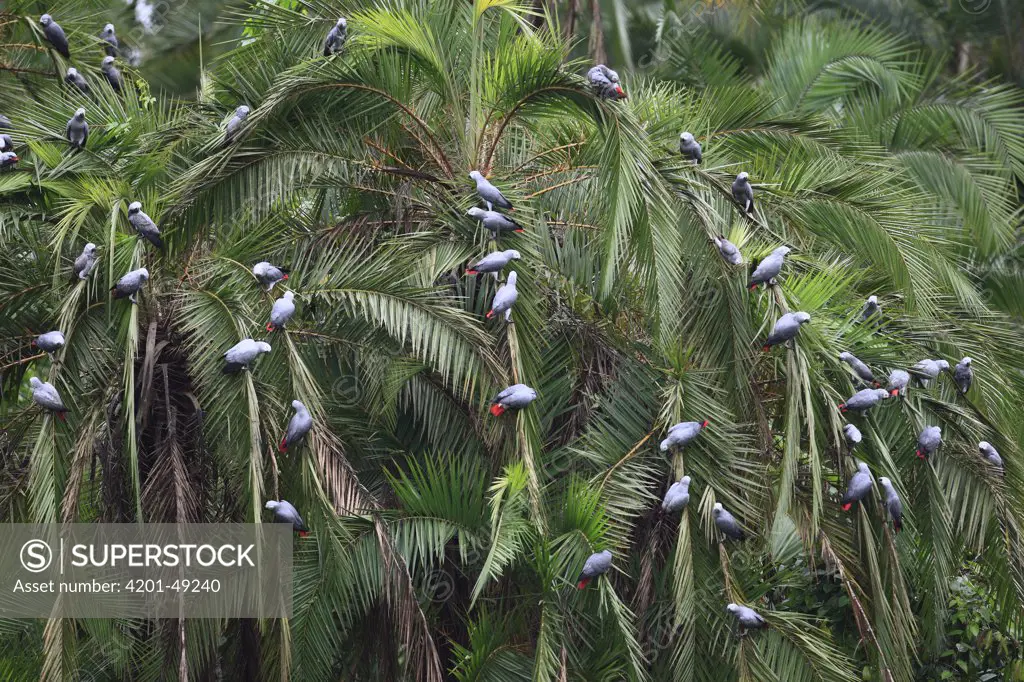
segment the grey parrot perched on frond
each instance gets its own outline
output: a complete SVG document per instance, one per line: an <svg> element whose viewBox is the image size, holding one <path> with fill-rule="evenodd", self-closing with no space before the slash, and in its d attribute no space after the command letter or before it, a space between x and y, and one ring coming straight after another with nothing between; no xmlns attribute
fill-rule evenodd
<svg viewBox="0 0 1024 682"><path fill-rule="evenodd" d="M582 570L577 580L577 589L582 590L595 578L607 572L612 567L612 554L608 549L601 552L592 554L586 561Z"/></svg>
<svg viewBox="0 0 1024 682"><path fill-rule="evenodd" d="M780 272L783 266L785 260L785 256L791 251L791 247L782 246L775 249L765 258L758 264L751 276L750 282L748 285L748 290L755 290L759 284L770 285L774 283L774 279Z"/></svg>
<svg viewBox="0 0 1024 682"><path fill-rule="evenodd" d="M506 322L511 322L511 314L513 306L518 297L518 292L516 287L517 275L516 271L510 271L506 283L499 288L493 299L491 308L486 315L487 319L503 314Z"/></svg>
<svg viewBox="0 0 1024 682"><path fill-rule="evenodd" d="M278 452L286 452L290 446L298 444L312 428L313 422L312 418L308 410L303 403L298 400L293 400L291 404L295 412L289 423L286 432L279 445Z"/></svg>
<svg viewBox="0 0 1024 682"><path fill-rule="evenodd" d="M477 194L486 203L488 211L493 211L494 206L506 209L513 209L512 205L496 187L492 184L478 171L474 170L469 173L469 177L475 181Z"/></svg>
<svg viewBox="0 0 1024 682"><path fill-rule="evenodd" d="M885 477L880 477L879 482L883 489L885 497L885 507L893 522L893 528L895 533L899 533L902 527L902 505L900 497L889 479Z"/></svg>
<svg viewBox="0 0 1024 682"><path fill-rule="evenodd" d="M689 491L689 487L691 480L691 476L683 476L679 481L672 484L664 496L661 507L664 512L671 513L681 510L686 507L690 499Z"/></svg>
<svg viewBox="0 0 1024 682"><path fill-rule="evenodd" d="M222 371L226 374L236 373L248 367L260 354L272 352L271 346L265 342L257 342L250 338L240 341L224 353L225 365Z"/></svg>
<svg viewBox="0 0 1024 682"><path fill-rule="evenodd" d="M491 273L497 279L501 270L513 260L518 260L522 257L517 250L506 250L491 253L486 256L476 263L471 265L465 272L469 275L474 275L482 273Z"/></svg>
<svg viewBox="0 0 1024 682"><path fill-rule="evenodd" d="M250 112L250 108L245 105L240 105L235 111L227 123L225 129L225 143L229 143L233 142L243 122L248 116Z"/></svg>
<svg viewBox="0 0 1024 682"><path fill-rule="evenodd" d="M854 503L863 500L870 492L873 486L873 480L867 463L857 461L857 472L849 479L847 490L841 501L843 511L849 511Z"/></svg>
<svg viewBox="0 0 1024 682"><path fill-rule="evenodd" d="M683 447L694 440L700 435L701 431L709 425L709 421L705 420L701 422L694 421L677 423L669 428L666 438L660 444L660 451L665 452L674 446Z"/></svg>
<svg viewBox="0 0 1024 682"><path fill-rule="evenodd" d="M700 165L702 161L702 148L699 142L696 141L691 133L687 132L680 133L679 151L681 155L688 160L693 161L696 165Z"/></svg>
<svg viewBox="0 0 1024 682"><path fill-rule="evenodd" d="M253 268L252 273L257 279L268 291L272 290L275 284L280 281L286 280L290 277L286 271L265 261L257 263Z"/></svg>
<svg viewBox="0 0 1024 682"><path fill-rule="evenodd" d="M744 262L742 255L738 248L723 235L714 238L714 242L719 251L720 255L729 263L735 265L740 265Z"/></svg>
<svg viewBox="0 0 1024 682"><path fill-rule="evenodd" d="M926 459L936 451L941 446L942 440L940 427L936 426L929 426L922 430L919 436L917 449L915 455L921 459Z"/></svg>
<svg viewBox="0 0 1024 682"><path fill-rule="evenodd" d="M66 71L65 81L76 88L83 94L88 95L91 93L91 89L86 79L73 66Z"/></svg>
<svg viewBox="0 0 1024 682"><path fill-rule="evenodd" d="M49 14L43 14L40 18L40 23L43 28L43 34L47 41L66 59L70 59L69 45L64 31L60 25L55 22Z"/></svg>
<svg viewBox="0 0 1024 682"><path fill-rule="evenodd" d="M270 500L265 505L267 509L272 511L274 515L274 523L289 523L300 537L306 537L309 533L307 526L297 510L292 504L285 500L278 501Z"/></svg>
<svg viewBox="0 0 1024 682"><path fill-rule="evenodd" d="M285 327L287 323L295 313L296 307L294 301L294 292L289 291L284 293L283 297L274 302L270 315L270 321L266 326L267 332L272 332Z"/></svg>
<svg viewBox="0 0 1024 682"><path fill-rule="evenodd" d="M524 384L514 384L499 392L492 401L490 409L491 414L495 416L501 416L506 410L515 409L522 409L531 403L537 396L536 390Z"/></svg>
<svg viewBox="0 0 1024 682"><path fill-rule="evenodd" d="M738 540L745 540L745 534L741 526L732 514L726 510L721 503L715 503L713 510L713 516L716 527L727 537Z"/></svg>
<svg viewBox="0 0 1024 682"><path fill-rule="evenodd" d="M876 405L881 401L889 397L888 391L881 389L864 389L859 391L849 398L846 402L839 405L840 411L844 413L851 410L859 412L863 415L868 410Z"/></svg>
<svg viewBox="0 0 1024 682"><path fill-rule="evenodd" d="M335 25L330 29L325 40L323 51L323 56L330 56L341 51L347 39L347 20L343 17L338 19Z"/></svg>
<svg viewBox="0 0 1024 682"><path fill-rule="evenodd" d="M742 208L744 214L752 215L754 212L754 192L749 180L749 176L747 172L741 172L737 176L733 183L731 188L734 199Z"/></svg>
<svg viewBox="0 0 1024 682"><path fill-rule="evenodd" d="M971 367L972 359L969 357L964 357L955 367L953 375L954 380L961 394L966 394L969 390L973 381L973 372Z"/></svg>
<svg viewBox="0 0 1024 682"><path fill-rule="evenodd" d="M74 274L81 280L86 280L94 269L97 261L97 254L96 256L97 246L93 243L87 243L84 248L82 253L78 256L74 262L73 269Z"/></svg>
<svg viewBox="0 0 1024 682"><path fill-rule="evenodd" d="M807 312L794 312L792 313L786 313L777 320L771 332L766 339L763 345L763 350L768 351L774 346L784 343L795 338L798 334L802 325L810 321L811 317Z"/></svg>
<svg viewBox="0 0 1024 682"><path fill-rule="evenodd" d="M118 299L126 297L134 304L137 303L137 294L147 282L149 278L149 271L145 268L141 268L127 273L111 288L113 298Z"/></svg>
<svg viewBox="0 0 1024 682"><path fill-rule="evenodd" d="M111 56L106 56L102 61L101 66L101 70L112 89L118 93L122 92L124 84L123 78L120 71L115 65L115 59Z"/></svg>
<svg viewBox="0 0 1024 682"><path fill-rule="evenodd" d="M34 402L48 412L52 414L62 421L66 421L65 413L68 411L55 387L51 384L47 382L43 382L39 379L35 377L30 377L30 385L32 392L32 398Z"/></svg>
<svg viewBox="0 0 1024 682"><path fill-rule="evenodd" d="M159 249L163 249L163 243L160 235L160 231L156 224L146 213L142 211L142 203L137 201L131 203L128 208L128 221L135 230L138 236L148 241Z"/></svg>

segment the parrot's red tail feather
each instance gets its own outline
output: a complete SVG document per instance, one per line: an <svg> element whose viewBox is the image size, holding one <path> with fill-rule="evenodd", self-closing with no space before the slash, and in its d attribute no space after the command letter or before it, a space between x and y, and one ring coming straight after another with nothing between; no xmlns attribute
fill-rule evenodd
<svg viewBox="0 0 1024 682"><path fill-rule="evenodd" d="M298 531L297 533L299 537L304 538L309 536L309 532L307 531Z"/></svg>
<svg viewBox="0 0 1024 682"><path fill-rule="evenodd" d="M578 582L577 587L580 591L586 588L590 581L590 578L584 578Z"/></svg>
<svg viewBox="0 0 1024 682"><path fill-rule="evenodd" d="M289 275L287 274L283 274L282 279L283 280L287 280L289 279Z"/></svg>
<svg viewBox="0 0 1024 682"><path fill-rule="evenodd" d="M495 416L501 416L505 412L505 408L499 404L493 404L490 409L490 413Z"/></svg>
<svg viewBox="0 0 1024 682"><path fill-rule="evenodd" d="M843 511L848 511L850 510L852 506L852 502L850 502L842 504L842 507Z"/></svg>
<svg viewBox="0 0 1024 682"><path fill-rule="evenodd" d="M266 332L271 332L275 331L275 326L271 323L267 323L266 328Z"/></svg>
<svg viewBox="0 0 1024 682"><path fill-rule="evenodd" d="M287 447L286 438L282 438L281 442L280 442L278 450L283 453L287 451Z"/></svg>
<svg viewBox="0 0 1024 682"><path fill-rule="evenodd" d="M848 408L847 408L846 404L840 404L838 407L841 412L844 413L846 412Z"/></svg>
<svg viewBox="0 0 1024 682"><path fill-rule="evenodd" d="M57 412L55 413L58 419L63 422L66 422L66 417L64 413L62 412Z"/></svg>
<svg viewBox="0 0 1024 682"><path fill-rule="evenodd" d="M467 275L474 275L479 274L477 270L473 269L469 269L465 271Z"/></svg>
<svg viewBox="0 0 1024 682"><path fill-rule="evenodd" d="M757 289L757 283L751 283L748 287L748 291L753 291Z"/></svg>
<svg viewBox="0 0 1024 682"><path fill-rule="evenodd" d="M894 389L890 391L890 393L891 397L895 397L898 396L899 392L899 389Z"/></svg>
<svg viewBox="0 0 1024 682"><path fill-rule="evenodd" d="M494 315L495 314L493 310L490 310L486 315L486 319L491 319Z"/></svg>
<svg viewBox="0 0 1024 682"><path fill-rule="evenodd" d="M895 533L899 533L901 531L902 525L900 520L896 519L894 519L893 524L894 531Z"/></svg>

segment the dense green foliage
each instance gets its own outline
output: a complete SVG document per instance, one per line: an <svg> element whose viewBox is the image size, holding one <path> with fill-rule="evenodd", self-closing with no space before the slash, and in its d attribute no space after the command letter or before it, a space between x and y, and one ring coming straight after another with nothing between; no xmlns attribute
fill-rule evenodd
<svg viewBox="0 0 1024 682"><path fill-rule="evenodd" d="M193 98L174 99L125 63L126 91L117 96L99 75L98 0L48 6L16 0L0 13L0 103L21 161L0 175L0 363L3 470L0 501L4 521L268 521L265 499L288 499L315 531L295 545L295 614L282 621L0 621L0 678L58 680L806 680L1019 679L1024 611L1024 374L1024 292L1019 189L1024 178L1024 100L1018 88L952 69L940 39L839 10L775 2L625 12L613 1L606 49L637 68L619 68L628 100L601 101L586 83L587 17L569 30L563 5L504 0L394 0L337 5L316 1L222 10L220 32L246 37L203 66ZM478 168L509 196L525 233L501 236L501 247L520 250L514 324L484 319L497 283L463 270L495 245L465 211L478 202L467 172ZM949 375L859 417L835 408L859 387L837 354L853 351L881 377L926 358L974 358L975 386L961 396ZM894 535L877 495L846 513L838 502L856 463L842 441L846 418L865 434L855 456L892 481L904 501L904 529ZM711 240L722 233L739 246L748 265L783 243L793 248L776 287L747 292L748 267L727 265ZM92 97L62 82L68 63L46 46L36 20L45 9L71 37L72 63L91 80ZM246 336L271 342L274 351L238 377L221 374L222 352ZM283 456L275 451L297 397L312 413L316 424L305 444ZM778 316L797 309L811 314L794 345L763 353L760 345ZM516 381L534 386L540 397L526 409L496 418L486 412L491 396ZM31 404L28 376L52 381L71 410L63 424ZM704 418L712 422L695 443L668 454L657 447L670 424ZM163 231L163 252L138 239L126 220L131 201L140 201ZM295 290L300 311L286 331L263 331L280 289ZM135 307L108 292L122 274L143 265L152 274ZM721 501L749 530L746 543L720 543L711 515ZM750 604L768 619L769 629L738 638L726 603ZM573 585L587 555L608 548L615 568L582 592ZM661 495L684 473L692 477L690 504L679 516L660 512ZM85 150L74 153L63 139L66 120L82 105L93 130ZM741 170L754 182L758 212L745 218L731 198L730 183ZM249 272L262 259L289 267L291 278L267 294ZM320 57L323 37L342 11L351 35L341 56ZM71 264L87 241L99 245L100 265L86 282L71 277ZM29 348L31 337L60 328L68 341L53 361ZM929 461L914 457L918 432L941 424L945 443ZM675 151L685 129L703 144L704 164L694 167ZM240 103L253 108L236 141L226 144L223 124ZM978 440L993 442L1007 463L1003 479L977 455ZM861 323L863 301L874 293L884 309L880 325Z"/></svg>

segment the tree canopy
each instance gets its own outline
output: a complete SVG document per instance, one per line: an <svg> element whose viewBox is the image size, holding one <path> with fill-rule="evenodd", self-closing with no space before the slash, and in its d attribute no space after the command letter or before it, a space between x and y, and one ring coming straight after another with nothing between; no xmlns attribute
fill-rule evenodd
<svg viewBox="0 0 1024 682"><path fill-rule="evenodd" d="M271 522L266 500L290 500L313 533L295 541L294 618L277 620L0 620L0 671L10 680L914 680L1019 678L1024 607L1024 373L1024 311L1020 195L1024 173L1024 96L1007 80L951 65L941 26L910 31L870 6L794 8L787 3L603 4L494 0L391 0L371 3L263 2L217 7L211 34L231 39L189 76L196 92L175 96L146 58L173 64L176 33L133 34L142 62L117 54L125 86L117 93L101 73L106 2L78 0L51 7L15 0L0 11L0 102L19 161L0 171L0 363L3 470L0 509L6 522ZM865 362L879 384L926 359L972 360L973 382L965 394L948 371L862 413L837 408L865 384L838 357L847 351ZM488 252L515 248L518 296L510 318L486 318L500 278L464 272ZM509 199L522 232L493 235L466 212L482 203L468 174L477 169ZM627 99L603 99L584 77L596 53L618 72ZM246 337L273 347L240 374L223 374L224 352ZM518 382L537 390L532 404L496 417L487 410L498 391ZM747 290L752 266L783 245L791 249L773 285ZM277 451L297 399L309 409L314 427L299 446ZM29 376L53 383L68 409L65 422L33 402ZM860 460L877 482L866 499L844 512L839 503ZM791 342L762 350L776 321L796 310L811 315ZM284 329L266 332L271 306L283 290L294 292L298 311ZM136 200L160 228L163 249L139 238L127 215ZM588 556L609 549L613 568L581 590L575 584ZM126 272L145 267L150 274L134 305L111 291ZM47 10L68 34L70 60L56 53L37 20ZM710 422L686 447L659 448L674 423ZM66 121L82 106L91 131L81 151L65 141ZM690 501L680 513L661 510L664 492L686 474ZM740 634L728 603L753 607L769 627ZM735 515L748 539L725 540L714 522L716 503ZM879 478L887 477L903 502L902 532L889 519ZM263 260L285 268L290 276L268 291L251 272ZM750 174L755 210L746 215L730 189L740 171ZM338 55L323 57L324 37L343 15L349 36ZM924 427L940 426L943 445L925 460L914 455ZM95 271L79 280L72 267L87 242L98 246ZM50 329L67 339L52 356L29 345ZM703 146L699 166L678 153L684 130ZM727 263L714 242L723 236L741 250L743 265ZM1002 471L978 454L981 440L1000 451ZM241 104L252 110L230 137L225 126ZM87 78L88 95L64 80L70 66ZM864 438L851 448L842 430L850 422ZM876 296L882 311L864 319L867 297Z"/></svg>

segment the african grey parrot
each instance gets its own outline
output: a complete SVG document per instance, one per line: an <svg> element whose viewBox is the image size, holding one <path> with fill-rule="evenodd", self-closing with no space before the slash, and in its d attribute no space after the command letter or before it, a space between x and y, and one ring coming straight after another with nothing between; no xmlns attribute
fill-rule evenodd
<svg viewBox="0 0 1024 682"><path fill-rule="evenodd" d="M695 162L696 165L700 165L702 161L702 148L699 142L696 141L691 133L687 132L683 132L680 136L679 150L682 156L687 159Z"/></svg>
<svg viewBox="0 0 1024 682"><path fill-rule="evenodd" d="M4 152L0 152L0 169L5 169L13 167L21 159L12 151L6 151Z"/></svg>
<svg viewBox="0 0 1024 682"><path fill-rule="evenodd" d="M56 23L49 14L45 14L40 17L40 23L43 28L43 33L45 37L62 56L66 59L70 58L69 47L65 33L58 23Z"/></svg>
<svg viewBox="0 0 1024 682"><path fill-rule="evenodd" d="M850 478L846 492L841 501L843 511L849 511L854 503L863 500L870 492L873 485L873 480L867 463L857 461L857 472Z"/></svg>
<svg viewBox="0 0 1024 682"><path fill-rule="evenodd" d="M294 506L285 500L277 501L271 500L266 502L265 507L273 511L275 523L285 523L290 524L300 537L306 537L309 533L308 529L304 521Z"/></svg>
<svg viewBox="0 0 1024 682"><path fill-rule="evenodd" d="M499 392L491 402L490 413L495 416L501 416L506 410L513 409L522 409L532 402L537 396L536 390L524 384L514 384Z"/></svg>
<svg viewBox="0 0 1024 682"><path fill-rule="evenodd" d="M108 22L104 27L99 37L105 42L104 48L106 55L112 57L117 56L119 48L119 42L116 35L114 25Z"/></svg>
<svg viewBox="0 0 1024 682"><path fill-rule="evenodd" d="M844 425L843 430L847 445L852 449L857 445L862 442L862 435L859 429L853 424L848 423Z"/></svg>
<svg viewBox="0 0 1024 682"><path fill-rule="evenodd" d="M341 51L347 39L347 20L344 18L339 18L327 35L324 45L323 52L324 56L330 56Z"/></svg>
<svg viewBox="0 0 1024 682"><path fill-rule="evenodd" d="M281 452L286 452L290 446L298 444L311 429L313 422L309 412L303 403L297 400L293 400L291 404L295 412L288 425L285 435L280 442L278 450Z"/></svg>
<svg viewBox="0 0 1024 682"><path fill-rule="evenodd" d="M471 265L466 271L466 274L473 275L481 273L491 273L497 279L501 270L513 260L518 260L522 257L519 252L515 250L507 250L490 253L486 256L476 263Z"/></svg>
<svg viewBox="0 0 1024 682"><path fill-rule="evenodd" d="M512 205L497 188L486 179L483 176L479 171L474 170L469 173L469 177L476 182L476 190L481 199L485 202L489 211L493 211L494 206L507 209L512 209Z"/></svg>
<svg viewBox="0 0 1024 682"><path fill-rule="evenodd" d="M243 122L248 116L250 112L250 108L245 105L238 106L226 125L225 139L225 143L232 143Z"/></svg>
<svg viewBox="0 0 1024 682"><path fill-rule="evenodd" d="M885 506L893 522L893 528L895 533L899 533L902 526L902 504L897 492L889 479L885 477L881 477L879 481L884 491L885 499Z"/></svg>
<svg viewBox="0 0 1024 682"><path fill-rule="evenodd" d="M691 476L683 476L681 480L672 484L664 496L661 507L664 512L669 513L681 510L688 505L690 497L688 488L691 480Z"/></svg>
<svg viewBox="0 0 1024 682"><path fill-rule="evenodd" d="M84 77L73 67L72 67L67 70L65 81L78 89L82 94L89 95L91 92L90 86Z"/></svg>
<svg viewBox="0 0 1024 682"><path fill-rule="evenodd" d="M607 572L612 567L612 554L608 549L604 551L590 555L586 561L581 572L578 577L577 586L579 590L585 589L591 580Z"/></svg>
<svg viewBox="0 0 1024 682"><path fill-rule="evenodd" d="M73 270L79 279L84 280L88 278L95 266L97 261L96 251L98 247L93 243L87 243L82 252L76 259L73 266Z"/></svg>
<svg viewBox="0 0 1024 682"><path fill-rule="evenodd" d="M979 452L983 459L984 459L1002 473L1004 466L1003 461L997 450L989 443L985 441L981 441L978 445Z"/></svg>
<svg viewBox="0 0 1024 682"><path fill-rule="evenodd" d="M870 384L875 382L872 370L864 363L854 355L848 352L843 352L838 355L839 359L847 363L853 371L855 375L863 381Z"/></svg>
<svg viewBox="0 0 1024 682"><path fill-rule="evenodd" d="M261 353L267 353L271 351L271 346L265 342L257 342L250 338L246 338L239 342L224 353L225 365L222 371L226 374L236 373L244 369L248 369L248 365L254 361Z"/></svg>
<svg viewBox="0 0 1024 682"><path fill-rule="evenodd" d="M12 152L14 148L13 138L8 134L0 134L0 152Z"/></svg>
<svg viewBox="0 0 1024 682"><path fill-rule="evenodd" d="M734 265L739 265L743 263L742 255L738 248L723 235L714 238L714 241L722 257L728 262Z"/></svg>
<svg viewBox="0 0 1024 682"><path fill-rule="evenodd" d="M713 511L714 522L717 528L725 535L731 538L739 540L745 539L745 533L740 525L730 512L724 509L722 503L715 503Z"/></svg>
<svg viewBox="0 0 1024 682"><path fill-rule="evenodd" d="M942 442L940 426L929 426L922 430L919 436L917 449L915 455L921 459L926 459L936 451L940 446Z"/></svg>
<svg viewBox="0 0 1024 682"><path fill-rule="evenodd" d="M839 405L840 411L844 413L850 410L857 411L863 414L869 409L873 407L890 396L887 390L881 389L864 389L859 391L849 398L846 402Z"/></svg>
<svg viewBox="0 0 1024 682"><path fill-rule="evenodd" d="M727 604L727 611L735 617L741 633L751 629L761 629L767 627L767 623L763 617L751 608L733 603Z"/></svg>
<svg viewBox="0 0 1024 682"><path fill-rule="evenodd" d="M747 172L740 172L732 184L732 194L736 202L742 207L745 214L754 214L754 194L753 189L749 181Z"/></svg>
<svg viewBox="0 0 1024 682"><path fill-rule="evenodd" d="M149 272L145 267L128 272L110 289L115 299L126 297L133 303L137 303L136 295L149 279Z"/></svg>
<svg viewBox="0 0 1024 682"><path fill-rule="evenodd" d="M962 394L966 394L970 389L973 379L973 372L971 368L972 359L969 357L964 357L955 367L953 375L954 380Z"/></svg>
<svg viewBox="0 0 1024 682"><path fill-rule="evenodd" d="M85 119L85 108L78 108L72 118L68 120L66 127L66 137L69 143L75 148L80 149L84 147L87 141L89 132L89 126Z"/></svg>
<svg viewBox="0 0 1024 682"><path fill-rule="evenodd" d="M764 352L770 350L772 346L778 345L786 342L796 337L800 330L802 324L809 322L811 318L809 314L805 312L797 312L793 313L786 313L777 320L771 332L766 339L763 348Z"/></svg>
<svg viewBox="0 0 1024 682"><path fill-rule="evenodd" d="M880 314L881 310L880 305L879 307L877 296L871 295L867 300L863 308L861 316L861 321L866 321L876 314Z"/></svg>
<svg viewBox="0 0 1024 682"><path fill-rule="evenodd" d="M42 334L32 341L31 345L51 354L62 348L65 344L65 337L61 331L51 331Z"/></svg>
<svg viewBox="0 0 1024 682"><path fill-rule="evenodd" d="M468 210L467 215L471 216L482 223L485 228L492 232L492 238L497 239L501 232L512 232L521 233L525 231L518 223L504 215L496 211L490 210L485 210L478 207L473 207Z"/></svg>
<svg viewBox="0 0 1024 682"><path fill-rule="evenodd" d="M891 396L895 397L899 395L906 395L910 380L910 376L908 372L898 369L894 369L889 376L888 386Z"/></svg>
<svg viewBox="0 0 1024 682"><path fill-rule="evenodd" d="M12 129L12 125L10 120L7 116L0 114L0 129Z"/></svg>
<svg viewBox="0 0 1024 682"><path fill-rule="evenodd" d="M47 382L43 382L35 376L30 379L30 385L32 389L32 398L34 402L47 411L52 412L60 421L65 421L65 414L68 410L64 404L59 394L53 385Z"/></svg>
<svg viewBox="0 0 1024 682"><path fill-rule="evenodd" d="M590 83L600 97L604 99L626 99L626 95L619 83L619 78L617 73L601 63L600 64L588 70L587 77Z"/></svg>
<svg viewBox="0 0 1024 682"><path fill-rule="evenodd" d="M265 286L267 291L270 291L277 282L289 279L287 272L265 261L257 263L252 270L254 275L261 284Z"/></svg>
<svg viewBox="0 0 1024 682"><path fill-rule="evenodd" d="M939 375L941 371L949 369L949 364L944 360L936 360L926 359L917 363L912 370L917 375L922 385L926 387L929 386L931 380L936 379Z"/></svg>
<svg viewBox="0 0 1024 682"><path fill-rule="evenodd" d="M146 213L142 211L142 203L137 201L130 204L128 210L128 219L130 224L136 231L139 237L147 240L159 249L163 249L163 243L160 237L160 231L156 224Z"/></svg>
<svg viewBox="0 0 1024 682"><path fill-rule="evenodd" d="M101 70L113 90L118 93L122 92L123 88L123 79L120 71L114 64L115 59L111 56L106 56L102 61L101 66Z"/></svg>
<svg viewBox="0 0 1024 682"><path fill-rule="evenodd" d="M660 449L663 453L673 446L683 447L697 438L703 429L707 427L709 422L705 420L701 422L694 421L677 423L669 428L666 439L661 442Z"/></svg>
<svg viewBox="0 0 1024 682"><path fill-rule="evenodd" d="M517 298L518 294L516 287L517 275L516 271L509 271L506 283L499 288L493 299L491 308L486 315L486 319L490 319L496 315L504 313L505 322L511 322L511 309Z"/></svg>
<svg viewBox="0 0 1024 682"><path fill-rule="evenodd" d="M757 288L758 284L764 284L768 285L772 284L774 279L780 272L784 263L785 257L792 249L786 246L782 246L775 249L765 258L760 262L752 274L748 289L753 290Z"/></svg>
<svg viewBox="0 0 1024 682"><path fill-rule="evenodd" d="M270 315L270 321L266 326L266 331L271 332L283 328L293 315L296 309L294 301L294 292L289 291L284 293L283 297L274 302Z"/></svg>

